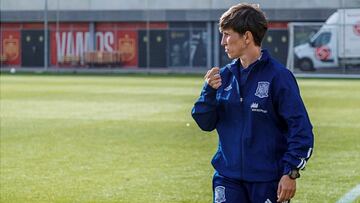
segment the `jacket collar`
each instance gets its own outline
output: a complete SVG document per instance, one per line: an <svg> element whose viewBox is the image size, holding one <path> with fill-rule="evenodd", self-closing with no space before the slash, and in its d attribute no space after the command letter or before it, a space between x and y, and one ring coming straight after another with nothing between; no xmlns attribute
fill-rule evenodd
<svg viewBox="0 0 360 203"><path fill-rule="evenodd" d="M262 49L261 51L262 53L261 58L257 60L251 64L249 65L251 66L255 66L252 68L259 67L260 67L259 64L263 64L267 62L269 60L270 56L269 51L268 53L267 49ZM239 59L234 59L231 63L227 65L227 67L236 77L239 73L239 67L241 67L240 59L238 58Z"/></svg>

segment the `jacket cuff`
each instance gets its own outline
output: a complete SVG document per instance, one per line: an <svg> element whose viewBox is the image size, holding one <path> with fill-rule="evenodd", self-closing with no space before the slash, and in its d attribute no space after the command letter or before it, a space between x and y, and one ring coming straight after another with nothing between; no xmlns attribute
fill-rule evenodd
<svg viewBox="0 0 360 203"><path fill-rule="evenodd" d="M294 167L291 167L289 164L285 163L284 166L283 175L288 175L290 172Z"/></svg>
<svg viewBox="0 0 360 203"><path fill-rule="evenodd" d="M204 87L205 92L207 92L211 94L212 93L216 93L217 89L215 89L208 84L206 81Z"/></svg>

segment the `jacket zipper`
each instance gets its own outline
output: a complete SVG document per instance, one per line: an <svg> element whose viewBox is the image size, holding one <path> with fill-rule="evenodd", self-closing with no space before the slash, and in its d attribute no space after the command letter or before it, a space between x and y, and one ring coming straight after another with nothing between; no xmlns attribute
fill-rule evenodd
<svg viewBox="0 0 360 203"><path fill-rule="evenodd" d="M244 150L243 138L243 132L244 126L243 119L240 119L241 127L240 131L241 139L241 147L240 145L241 151L240 162L241 166L240 175L241 180L243 177L243 168L244 170L243 163L243 158L244 160L243 154ZM236 86L238 95L239 95L240 107L241 114L243 114L243 98L241 94L240 87L240 81L237 81L237 80L234 74L233 79L234 80L235 80L237 84Z"/></svg>
<svg viewBox="0 0 360 203"><path fill-rule="evenodd" d="M244 119L240 119L241 121L241 158L240 162L241 164L241 168L240 177L243 178L244 176L244 146L244 130L245 128ZM242 93L239 81L238 83L238 87L239 91L238 91L240 99L241 114L244 115L246 110L243 102L244 101L244 97L242 97L241 93ZM248 75L244 84L244 91L246 88L247 83L248 85L248 80L250 75L253 71L254 65L255 67L258 62L258 60L253 66L248 74Z"/></svg>

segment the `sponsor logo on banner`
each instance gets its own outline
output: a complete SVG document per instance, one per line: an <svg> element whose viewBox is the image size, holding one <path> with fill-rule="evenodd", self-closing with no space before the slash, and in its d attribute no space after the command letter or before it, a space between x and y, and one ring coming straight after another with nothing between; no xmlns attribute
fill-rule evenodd
<svg viewBox="0 0 360 203"><path fill-rule="evenodd" d="M10 38L5 38L3 41L3 48L4 52L7 57L8 61L12 61L18 58L19 54L19 39L15 39L11 34L9 37Z"/></svg>
<svg viewBox="0 0 360 203"><path fill-rule="evenodd" d="M89 51L93 51L93 49L90 37L90 33L86 31L84 33L83 31L75 32L69 31L71 32L56 32L55 37L56 41L57 61L62 62L65 56L79 56L83 61L84 53ZM112 52L114 43L114 36L113 32L96 32L95 34L96 42L95 47L97 51L103 51Z"/></svg>
<svg viewBox="0 0 360 203"><path fill-rule="evenodd" d="M136 54L136 46L135 39L128 37L130 36L126 34L124 37L120 38L119 37L118 44L119 50L121 53L121 57L122 61L127 62L133 60Z"/></svg>

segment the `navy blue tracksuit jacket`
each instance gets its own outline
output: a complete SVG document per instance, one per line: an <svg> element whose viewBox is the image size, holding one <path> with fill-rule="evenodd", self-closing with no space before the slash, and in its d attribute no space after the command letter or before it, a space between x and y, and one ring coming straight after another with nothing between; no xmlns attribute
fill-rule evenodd
<svg viewBox="0 0 360 203"><path fill-rule="evenodd" d="M313 146L313 139L312 126L300 95L299 88L292 73L282 65L273 59L266 50L262 50L262 57L248 67L250 71L247 78L241 77L240 68L242 69L239 58L231 63L220 69L222 84L217 90L205 83L199 99L196 102L192 110L192 116L202 130L207 131L217 130L219 137L218 149L212 160L212 164L217 172L226 177L253 182L279 180L283 174L287 174L292 169L303 169L312 152Z"/></svg>

